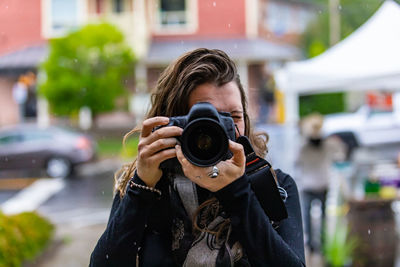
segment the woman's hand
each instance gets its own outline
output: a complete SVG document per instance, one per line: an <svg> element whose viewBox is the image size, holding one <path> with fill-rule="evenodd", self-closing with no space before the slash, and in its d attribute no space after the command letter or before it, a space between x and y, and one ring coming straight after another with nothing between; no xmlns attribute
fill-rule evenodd
<svg viewBox="0 0 400 267"><path fill-rule="evenodd" d="M210 178L208 174L212 171L212 167L199 167L192 164L185 158L179 145L176 146L176 151L177 157L182 166L183 171L186 177L201 187L205 188L212 192L216 192L234 181L239 178L244 174L246 161L243 146L240 144L229 140L229 148L233 154L233 157L225 161L221 161L216 165L219 170L219 175L215 178Z"/></svg>
<svg viewBox="0 0 400 267"><path fill-rule="evenodd" d="M142 130L138 146L137 167L137 174L147 186L154 187L160 179L162 175L162 171L159 167L160 163L168 159L176 157L176 151L175 147L177 144L177 140L175 137L181 135L183 130L181 127L173 126L163 127L154 131L152 130L158 126L167 125L169 121L169 117L159 117L161 116L147 119L142 123Z"/></svg>

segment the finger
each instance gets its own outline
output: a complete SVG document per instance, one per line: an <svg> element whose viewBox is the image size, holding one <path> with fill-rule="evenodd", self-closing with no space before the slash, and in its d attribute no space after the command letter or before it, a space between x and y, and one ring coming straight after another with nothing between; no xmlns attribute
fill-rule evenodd
<svg viewBox="0 0 400 267"><path fill-rule="evenodd" d="M175 146L177 158L178 160L181 164L182 165L186 164L187 159L185 157L183 154L182 150L180 145L177 145Z"/></svg>
<svg viewBox="0 0 400 267"><path fill-rule="evenodd" d="M174 148L177 143L177 139L175 138L164 138L156 141L147 146L145 151L142 152L142 156L145 157L149 157L165 149L170 148Z"/></svg>
<svg viewBox="0 0 400 267"><path fill-rule="evenodd" d="M158 116L156 117L150 118L145 120L142 124L141 138L142 137L146 137L151 134L152 130L153 132L154 127L168 124L169 120L169 118L167 117Z"/></svg>
<svg viewBox="0 0 400 267"><path fill-rule="evenodd" d="M167 126L169 127L165 127L158 129L150 134L144 141L144 144L151 144L155 142L160 139L167 138L169 138L179 136L182 134L183 130L182 128L175 126Z"/></svg>
<svg viewBox="0 0 400 267"><path fill-rule="evenodd" d="M176 152L178 160L182 166L183 170L185 170L185 168L192 168L194 167L187 159L184 155L182 149L180 145L176 145L175 148L176 148Z"/></svg>
<svg viewBox="0 0 400 267"><path fill-rule="evenodd" d="M158 153L153 155L153 156L148 158L152 163L158 166L164 161L168 159L175 158L176 156L176 149L174 148L170 148L172 149L166 149Z"/></svg>
<svg viewBox="0 0 400 267"><path fill-rule="evenodd" d="M234 142L231 140L229 140L229 148L233 154L233 156L231 159L235 165L240 166L244 166L245 164L246 159L245 158L243 146L241 144Z"/></svg>

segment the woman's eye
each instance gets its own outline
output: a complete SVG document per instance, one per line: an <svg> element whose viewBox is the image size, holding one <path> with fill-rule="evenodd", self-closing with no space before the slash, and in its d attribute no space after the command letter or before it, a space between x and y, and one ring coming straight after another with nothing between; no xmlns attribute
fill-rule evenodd
<svg viewBox="0 0 400 267"><path fill-rule="evenodd" d="M239 121L243 119L242 116L232 116L232 119L235 121Z"/></svg>

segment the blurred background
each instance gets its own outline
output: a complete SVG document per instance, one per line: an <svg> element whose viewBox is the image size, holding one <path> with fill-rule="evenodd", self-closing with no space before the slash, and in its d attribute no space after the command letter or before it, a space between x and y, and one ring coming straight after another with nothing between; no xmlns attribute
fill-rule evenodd
<svg viewBox="0 0 400 267"><path fill-rule="evenodd" d="M91 251L105 228L113 196L114 174L124 163L132 161L136 155L138 136L133 134L122 146L122 136L141 122L150 102L150 93L163 69L184 52L201 47L222 49L236 62L241 80L248 95L250 116L257 131L266 131L269 135L267 159L275 166L292 175L299 187L303 209L307 266L400 266L398 244L400 197L400 9L399 1L387 0L20 0L1 0L0 8L0 266L88 266Z"/></svg>

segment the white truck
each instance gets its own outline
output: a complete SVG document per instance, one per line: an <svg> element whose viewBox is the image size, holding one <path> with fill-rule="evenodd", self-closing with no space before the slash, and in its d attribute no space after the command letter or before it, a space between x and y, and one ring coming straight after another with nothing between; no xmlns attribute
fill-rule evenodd
<svg viewBox="0 0 400 267"><path fill-rule="evenodd" d="M365 105L361 106L355 113L342 113L326 115L324 119L323 129L322 129L325 136L336 135L346 142L350 150L356 147L368 147L392 144L400 144L400 93L395 93L393 96L393 109L390 111L380 111L374 110Z"/></svg>

